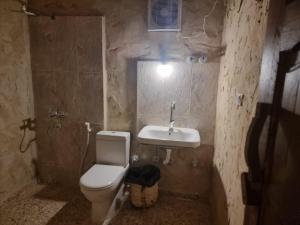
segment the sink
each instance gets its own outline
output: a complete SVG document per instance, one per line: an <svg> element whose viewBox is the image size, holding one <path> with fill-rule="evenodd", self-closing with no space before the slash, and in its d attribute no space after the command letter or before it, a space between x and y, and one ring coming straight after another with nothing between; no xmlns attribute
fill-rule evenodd
<svg viewBox="0 0 300 225"><path fill-rule="evenodd" d="M195 148L199 146L200 146L200 136L198 131L194 129L188 128L182 128L174 127L174 131L170 134L169 133L169 127L148 125L149 126L146 126L139 132L138 137L138 141L143 144L157 145L161 146L176 147L190 147Z"/></svg>

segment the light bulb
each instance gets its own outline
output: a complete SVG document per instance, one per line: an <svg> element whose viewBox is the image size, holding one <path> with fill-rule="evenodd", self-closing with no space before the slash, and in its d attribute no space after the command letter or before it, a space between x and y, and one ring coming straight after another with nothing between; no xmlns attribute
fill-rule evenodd
<svg viewBox="0 0 300 225"><path fill-rule="evenodd" d="M170 76L173 71L173 69L172 65L168 64L160 64L157 66L157 70L158 76L159 74L162 78L166 78Z"/></svg>

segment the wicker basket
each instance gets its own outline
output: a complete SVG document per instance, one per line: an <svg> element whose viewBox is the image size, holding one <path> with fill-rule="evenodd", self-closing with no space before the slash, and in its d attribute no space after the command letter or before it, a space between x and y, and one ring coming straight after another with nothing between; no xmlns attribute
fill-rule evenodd
<svg viewBox="0 0 300 225"><path fill-rule="evenodd" d="M135 184L130 184L131 188L131 203L136 207L149 207L155 204L157 200L158 196L158 182L156 182L153 186L149 187L142 187L141 185Z"/></svg>

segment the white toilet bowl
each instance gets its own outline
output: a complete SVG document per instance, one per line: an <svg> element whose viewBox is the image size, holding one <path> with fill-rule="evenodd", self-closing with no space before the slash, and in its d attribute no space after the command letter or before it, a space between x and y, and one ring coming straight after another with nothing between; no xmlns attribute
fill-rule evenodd
<svg viewBox="0 0 300 225"><path fill-rule="evenodd" d="M119 190L121 189L123 183L123 179L129 166L128 164L126 168L122 166L96 164L88 170L80 179L80 187L82 192L85 196L92 204L92 221L98 224L102 224L107 218L107 216L113 203L116 199L115 198L121 195L117 193L123 190Z"/></svg>
<svg viewBox="0 0 300 225"><path fill-rule="evenodd" d="M92 220L97 224L106 224L115 215L122 204L125 200L123 179L129 166L130 136L130 132L112 131L99 131L96 135L96 164L89 169L80 179L80 187L82 192L85 196L92 204Z"/></svg>

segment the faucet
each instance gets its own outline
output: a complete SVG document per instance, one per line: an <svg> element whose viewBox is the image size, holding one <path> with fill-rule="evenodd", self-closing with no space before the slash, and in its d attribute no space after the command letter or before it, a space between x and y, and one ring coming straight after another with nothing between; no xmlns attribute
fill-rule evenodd
<svg viewBox="0 0 300 225"><path fill-rule="evenodd" d="M177 102L173 101L171 104L170 120L169 123L169 134L170 136L173 131L174 133L174 128L175 120L173 118L173 112L175 109L175 103Z"/></svg>

